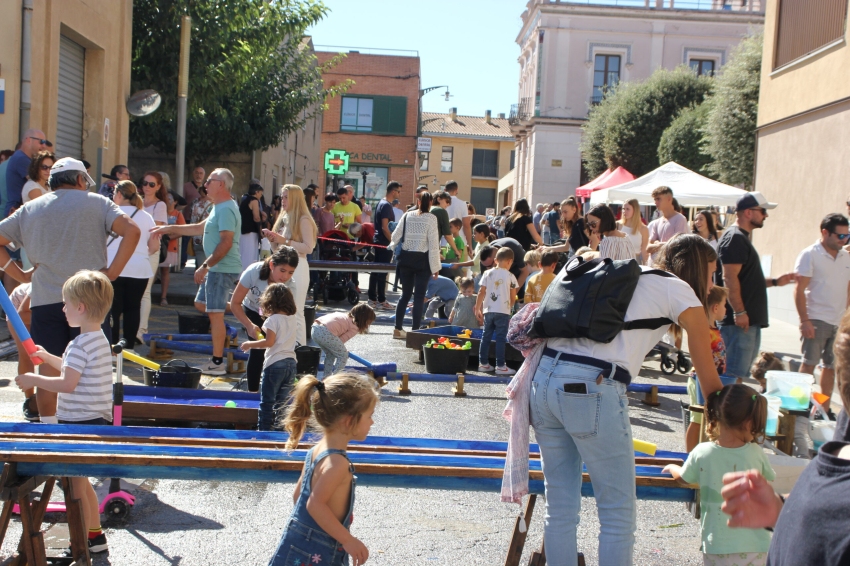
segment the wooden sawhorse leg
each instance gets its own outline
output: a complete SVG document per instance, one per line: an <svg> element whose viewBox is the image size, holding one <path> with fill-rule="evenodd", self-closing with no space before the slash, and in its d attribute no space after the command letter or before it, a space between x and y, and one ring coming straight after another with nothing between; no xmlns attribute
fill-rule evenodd
<svg viewBox="0 0 850 566"><path fill-rule="evenodd" d="M656 407L660 405L660 403L658 400L658 391L657 386L652 385L648 392L645 393L645 397L641 402L646 405Z"/></svg>

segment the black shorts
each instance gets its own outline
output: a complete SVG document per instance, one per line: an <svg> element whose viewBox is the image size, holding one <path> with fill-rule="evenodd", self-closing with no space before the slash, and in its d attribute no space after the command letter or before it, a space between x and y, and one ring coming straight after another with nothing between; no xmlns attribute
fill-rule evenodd
<svg viewBox="0 0 850 566"><path fill-rule="evenodd" d="M59 420L58 422L59 424L80 425L111 425L112 423L101 417L99 418L81 421L75 421Z"/></svg>
<svg viewBox="0 0 850 566"><path fill-rule="evenodd" d="M50 353L61 357L70 341L80 334L80 329L70 327L63 311L63 302L31 307L31 326L30 334L35 344L41 346ZM102 327L106 336L111 336L111 331L105 320ZM108 313L106 319L110 319Z"/></svg>

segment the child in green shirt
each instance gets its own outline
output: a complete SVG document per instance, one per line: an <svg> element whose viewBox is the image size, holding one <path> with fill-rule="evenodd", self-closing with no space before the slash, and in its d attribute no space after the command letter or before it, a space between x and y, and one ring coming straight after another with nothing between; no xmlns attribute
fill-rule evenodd
<svg viewBox="0 0 850 566"><path fill-rule="evenodd" d="M466 246L460 234L463 224L461 219L455 218L450 220L451 237L455 243L455 247L461 252L461 258L458 258L451 246L444 248L444 257L446 261L453 262L467 261Z"/></svg>
<svg viewBox="0 0 850 566"><path fill-rule="evenodd" d="M723 479L725 473L756 469L769 481L775 480L775 475L761 446L756 439L764 437L767 414L767 400L747 385L732 384L709 396L705 404L708 435L713 440L696 445L683 466L670 464L663 469L675 478L690 484L700 484L702 550L705 565L738 564L742 566L765 566L772 535L764 529L730 528L727 524L728 516L721 512Z"/></svg>

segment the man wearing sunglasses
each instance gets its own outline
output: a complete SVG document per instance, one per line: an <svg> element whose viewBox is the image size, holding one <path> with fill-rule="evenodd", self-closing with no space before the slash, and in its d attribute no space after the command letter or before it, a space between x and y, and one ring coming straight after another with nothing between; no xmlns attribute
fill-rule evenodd
<svg viewBox="0 0 850 566"><path fill-rule="evenodd" d="M802 251L795 263L796 282L795 303L800 319L803 361L800 371L813 375L815 366L822 361L823 365L820 381L822 393L831 397L834 384L833 345L843 313L850 305L850 254L842 248L850 239L850 221L841 214L833 213L826 216L820 223L821 235L820 240ZM829 399L824 405L825 410L829 408Z"/></svg>
<svg viewBox="0 0 850 566"><path fill-rule="evenodd" d="M777 204L768 202L760 192L750 192L741 197L736 204L736 223L725 231L718 244L718 268L715 278L715 283L728 288L728 301L726 307L726 317L719 323L727 354L727 364L726 375L741 378L747 377L759 350L761 335L761 329L768 326L768 314L767 287L783 286L794 281L794 273L785 274L778 278L765 278L758 253L751 241L751 235L754 229L762 228L768 216L768 209L775 209Z"/></svg>
<svg viewBox="0 0 850 566"><path fill-rule="evenodd" d="M3 218L7 217L13 208L19 207L22 203L22 189L28 178L28 170L32 160L38 152L52 146L40 129L28 129L22 136L20 147L10 158L6 170L6 199L3 214Z"/></svg>

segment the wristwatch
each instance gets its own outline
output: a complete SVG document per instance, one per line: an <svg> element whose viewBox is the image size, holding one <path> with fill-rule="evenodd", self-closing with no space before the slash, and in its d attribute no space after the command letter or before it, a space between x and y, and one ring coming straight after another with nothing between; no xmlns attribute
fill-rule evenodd
<svg viewBox="0 0 850 566"><path fill-rule="evenodd" d="M778 287L778 280L775 278L774 277L771 281L773 287Z"/></svg>
<svg viewBox="0 0 850 566"><path fill-rule="evenodd" d="M734 317L741 316L745 314L747 314L747 310L743 310L739 312L734 312L733 315Z"/></svg>

